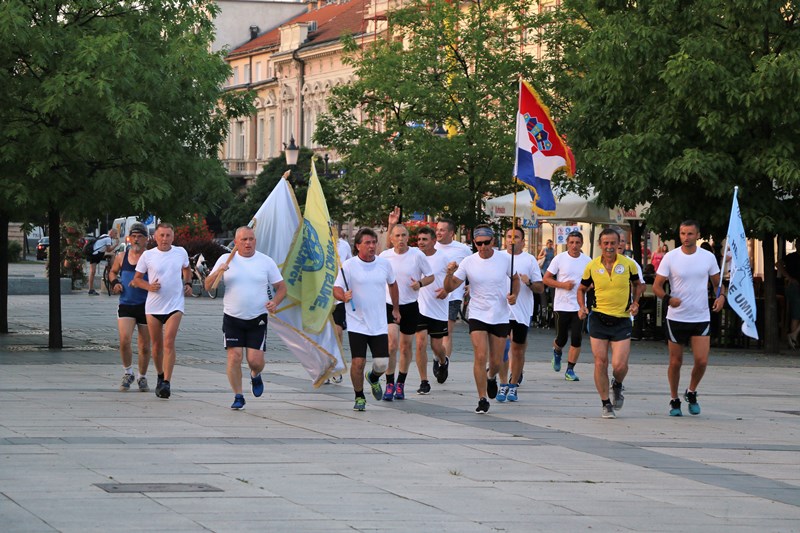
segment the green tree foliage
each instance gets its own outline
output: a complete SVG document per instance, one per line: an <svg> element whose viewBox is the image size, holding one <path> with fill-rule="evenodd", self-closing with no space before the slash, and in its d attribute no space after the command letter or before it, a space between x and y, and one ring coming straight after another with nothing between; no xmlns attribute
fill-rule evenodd
<svg viewBox="0 0 800 533"><path fill-rule="evenodd" d="M529 3L510 0L490 0L472 3L450 2L446 0L412 0L388 14L391 37L369 40L351 39L346 44L347 61L354 66L357 79L352 84L336 88L329 104L329 114L318 120L316 141L336 149L343 157L347 174L343 184L346 213L363 223L377 223L395 205L401 205L405 214L415 211L436 215L447 215L471 227L483 219L482 202L484 196L505 193L512 189L515 119L519 77L533 71L533 59L520 50L521 29L527 26ZM432 133L436 126L450 130L447 137L436 136Z"/></svg>
<svg viewBox="0 0 800 533"><path fill-rule="evenodd" d="M225 135L229 118L250 112L249 95L222 92L222 86L230 71L220 54L209 53L216 5L209 0L66 0L58 3L45 0L7 0L0 3L0 133L0 170L4 186L0 192L0 211L29 219L47 212L55 258L59 256L57 228L61 219L94 218L104 213L153 212L166 219L188 212L202 212L223 199L230 186L215 151ZM51 347L60 347L60 303L57 278L51 279ZM52 315L59 308L58 320Z"/></svg>
<svg viewBox="0 0 800 533"><path fill-rule="evenodd" d="M780 235L790 239L800 236L800 106L800 31L797 2L778 1L752 2L740 0L653 0L640 2L584 0L565 0L560 10L537 21L548 30L542 33L544 43L552 53L541 72L566 114L561 124L575 152L582 182L592 185L608 205L650 204L646 223L658 233L674 236L681 219L697 218L705 235L725 238L734 186L738 184L744 225L751 236L764 240L768 332L766 349L777 350L777 319L774 306L773 236Z"/></svg>

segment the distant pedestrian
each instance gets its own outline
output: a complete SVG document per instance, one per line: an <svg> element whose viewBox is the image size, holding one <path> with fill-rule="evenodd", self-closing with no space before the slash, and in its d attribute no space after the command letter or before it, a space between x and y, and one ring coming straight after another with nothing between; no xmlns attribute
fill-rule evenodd
<svg viewBox="0 0 800 533"><path fill-rule="evenodd" d="M587 265L577 291L578 317L584 319L589 316L589 331L595 365L594 374L595 384L602 402L602 418L616 418L615 410L620 410L624 404L623 381L627 374L632 329L631 316L638 314L639 288L639 273L635 262L618 252L619 233L611 228L606 228L600 233L599 242L602 254ZM595 306L590 315L586 305L586 292L592 288L595 292ZM609 348L611 349L612 377L610 385L608 376Z"/></svg>
<svg viewBox="0 0 800 533"><path fill-rule="evenodd" d="M222 254L205 281L205 289L210 290L219 276L224 276L225 288L223 307L223 321L224 345L227 355L227 376L235 397L230 409L239 410L244 409L246 403L242 387L242 363L245 350L250 374L251 389L254 397L260 397L265 389L261 373L265 366L264 354L266 347L268 313L274 313L286 294L286 285L276 264L272 258L256 250L256 240L253 228L239 227L235 234L235 253Z"/></svg>
<svg viewBox="0 0 800 533"><path fill-rule="evenodd" d="M95 277L98 264L104 260L108 260L118 243L118 234L116 229L111 229L107 235L102 235L93 243L92 254L87 258L90 267L88 284L89 288L88 295L98 295L94 288Z"/></svg>
<svg viewBox="0 0 800 533"><path fill-rule="evenodd" d="M184 311L185 296L191 294L192 288L188 256L184 248L172 245L174 238L174 227L167 223L159 223L154 236L156 247L144 252L137 263L132 286L148 291L145 307L148 327L152 343L153 359L158 375L158 381L155 391L156 396L167 400L171 394L171 380L176 358L175 341ZM149 279L144 279L146 273Z"/></svg>
<svg viewBox="0 0 800 533"><path fill-rule="evenodd" d="M354 239L357 255L344 262L335 281L333 291L335 298L345 303L351 358L350 374L355 396L354 411L364 411L366 407L366 399L363 392L364 378L369 383L373 397L378 401L384 396L379 377L387 370L389 355L385 292L388 285L392 303L392 318L399 323L401 319L399 308L399 292L391 264L386 260L376 256L377 234L369 228L363 228L357 232ZM373 359L372 369L365 374L367 347L370 351Z"/></svg>
<svg viewBox="0 0 800 533"><path fill-rule="evenodd" d="M479 399L476 413L483 414L488 412L490 405L488 400L496 398L498 391L497 376L501 368L505 343L510 331L508 305L514 305L520 287L517 276L512 277L510 254L494 250L494 231L487 225L478 225L473 232L473 238L478 252L466 258L459 264L452 260L448 265L444 285L446 291L451 292L466 281L470 282L470 292L471 296L469 326L474 355L473 374Z"/></svg>
<svg viewBox="0 0 800 533"><path fill-rule="evenodd" d="M554 310L556 329L556 336L553 342L553 356L550 364L555 372L560 372L562 365L562 350L566 345L569 336L570 344L568 355L568 363L564 378L568 381L580 381L574 370L580 355L584 322L578 315L580 307L577 297L577 291L587 265L591 262L591 258L582 253L583 237L579 231L573 231L567 235L567 251L557 255L550 264L544 276L544 284L555 289Z"/></svg>
<svg viewBox="0 0 800 533"><path fill-rule="evenodd" d="M109 275L109 281L113 293L119 295L118 321L117 321L120 345L119 349L124 371L119 390L123 392L128 392L135 380L140 392L148 392L149 388L146 375L151 355L151 342L146 320L145 305L148 294L146 290L136 288L131 284L135 275L135 268L146 247L149 234L146 225L136 221L131 227L129 234L131 241L129 248L116 256ZM138 376L134 376L132 360L132 340L134 329L138 332L137 344L138 354ZM146 274L143 280L147 281Z"/></svg>
<svg viewBox="0 0 800 533"><path fill-rule="evenodd" d="M671 395L669 416L682 416L681 403L678 394L681 367L683 360L683 344L691 344L694 362L689 385L684 394L690 415L699 415L701 410L697 398L697 388L706 371L710 349L710 319L708 295L708 283L710 278L714 295L720 285L720 271L713 254L697 246L697 241L700 235L699 224L691 219L681 223L679 230L681 246L666 254L660 264L653 287L654 294L668 303L667 320L669 360L668 377ZM721 312L726 296L721 292L713 304L713 312ZM670 294L666 294L664 283L669 282Z"/></svg>
<svg viewBox="0 0 800 533"><path fill-rule="evenodd" d="M662 244L654 254L653 254L651 263L657 272L659 266L665 255L669 252L669 248L666 244Z"/></svg>

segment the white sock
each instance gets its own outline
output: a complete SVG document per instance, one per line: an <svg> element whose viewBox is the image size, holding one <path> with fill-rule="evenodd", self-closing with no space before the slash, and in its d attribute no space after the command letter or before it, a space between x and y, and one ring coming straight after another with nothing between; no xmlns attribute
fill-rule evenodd
<svg viewBox="0 0 800 533"><path fill-rule="evenodd" d="M125 371L126 375L127 374L133 375L134 374L132 365L127 367L123 367Z"/></svg>

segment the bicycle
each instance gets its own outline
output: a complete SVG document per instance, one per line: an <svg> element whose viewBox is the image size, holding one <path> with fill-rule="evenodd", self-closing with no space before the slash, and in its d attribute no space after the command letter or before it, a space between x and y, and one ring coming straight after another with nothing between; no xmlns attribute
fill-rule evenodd
<svg viewBox="0 0 800 533"><path fill-rule="evenodd" d="M104 258L105 266L102 273L102 283L108 295L111 296L113 291L112 290L112 286L110 280L110 274L111 268L114 262L115 254L106 254Z"/></svg>
<svg viewBox="0 0 800 533"><path fill-rule="evenodd" d="M217 297L218 289L214 288L209 291L205 291L205 281L209 271L208 267L202 253L199 253L189 258L192 274L192 297L198 297L202 296L204 292L211 298L213 299Z"/></svg>

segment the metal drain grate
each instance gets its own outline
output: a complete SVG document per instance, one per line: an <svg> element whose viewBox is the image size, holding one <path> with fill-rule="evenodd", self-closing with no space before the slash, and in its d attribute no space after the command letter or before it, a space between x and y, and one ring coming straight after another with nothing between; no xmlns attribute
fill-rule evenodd
<svg viewBox="0 0 800 533"><path fill-rule="evenodd" d="M224 492L223 490L206 484L198 483L100 483L94 485L109 493L146 493L155 492L159 493L196 492Z"/></svg>

